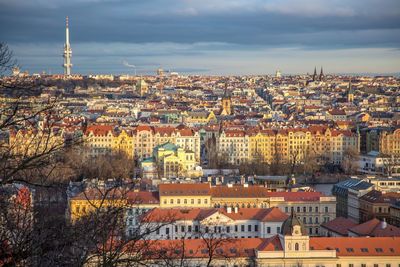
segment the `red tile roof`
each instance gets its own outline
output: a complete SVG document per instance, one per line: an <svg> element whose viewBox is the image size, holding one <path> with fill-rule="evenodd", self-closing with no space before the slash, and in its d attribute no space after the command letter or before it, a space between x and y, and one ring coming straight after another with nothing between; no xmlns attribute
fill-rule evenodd
<svg viewBox="0 0 400 267"><path fill-rule="evenodd" d="M348 230L358 235L359 236L366 236L383 237L396 236L400 236L400 228L394 226L387 223L374 218L366 222L353 227Z"/></svg>
<svg viewBox="0 0 400 267"><path fill-rule="evenodd" d="M400 256L400 237L369 237L371 238L363 237L310 237L310 249L317 250L336 249L337 253L337 256L360 256L364 257L373 256Z"/></svg>
<svg viewBox="0 0 400 267"><path fill-rule="evenodd" d="M285 201L319 201L321 197L325 196L320 192L304 192L300 191L298 192L269 192L268 195L270 197L283 197Z"/></svg>
<svg viewBox="0 0 400 267"><path fill-rule="evenodd" d="M167 219L175 221L181 220L192 221L200 221L218 212L234 220L256 220L264 222L283 222L289 217L279 209L279 208L276 207L272 208L265 209L259 208L239 208L236 214L232 208L232 213L228 213L226 209L222 208L210 208L206 209L202 208L155 208L148 212L143 218L144 221L149 222L163 222Z"/></svg>
<svg viewBox="0 0 400 267"><path fill-rule="evenodd" d="M210 184L208 183L198 183L194 184L160 184L159 187L159 192L160 196L190 196L194 195L199 196L209 196L210 194Z"/></svg>
<svg viewBox="0 0 400 267"><path fill-rule="evenodd" d="M211 188L211 194L213 198L265 198L267 197L268 189L264 187L258 186L253 186L245 187L242 185L235 185L231 187L225 186L226 185L222 185L220 186L216 186Z"/></svg>
<svg viewBox="0 0 400 267"><path fill-rule="evenodd" d="M140 192L129 191L126 196L129 204L159 204L159 196L158 192L138 191Z"/></svg>
<svg viewBox="0 0 400 267"><path fill-rule="evenodd" d="M347 236L348 234L348 229L357 225L356 223L349 219L342 217L338 217L328 222L321 224L321 227L323 227L329 230L339 234L343 236Z"/></svg>
<svg viewBox="0 0 400 267"><path fill-rule="evenodd" d="M86 132L85 134L87 135L91 132L96 136L104 136L108 134L108 132L113 131L113 126L109 125L91 125L87 127Z"/></svg>

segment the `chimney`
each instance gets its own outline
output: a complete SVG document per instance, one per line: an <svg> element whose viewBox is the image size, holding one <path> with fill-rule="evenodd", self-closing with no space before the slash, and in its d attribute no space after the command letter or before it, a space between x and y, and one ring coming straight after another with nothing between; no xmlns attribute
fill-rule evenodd
<svg viewBox="0 0 400 267"><path fill-rule="evenodd" d="M238 207L236 205L234 208L234 213L238 213Z"/></svg>
<svg viewBox="0 0 400 267"><path fill-rule="evenodd" d="M228 214L232 213L232 207L228 206L227 208L227 212Z"/></svg>
<svg viewBox="0 0 400 267"><path fill-rule="evenodd" d="M385 229L387 227L387 223L385 217L381 223L381 229Z"/></svg>

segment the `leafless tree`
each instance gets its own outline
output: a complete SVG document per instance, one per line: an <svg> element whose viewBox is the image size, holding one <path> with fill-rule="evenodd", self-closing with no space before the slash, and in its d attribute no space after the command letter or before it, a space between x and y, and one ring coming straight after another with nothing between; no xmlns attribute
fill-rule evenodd
<svg viewBox="0 0 400 267"><path fill-rule="evenodd" d="M355 174L357 166L358 163L357 163L359 155L359 153L356 149L352 148L349 148L344 151L342 164L341 164L343 169L346 174Z"/></svg>
<svg viewBox="0 0 400 267"><path fill-rule="evenodd" d="M392 176L394 172L395 173L396 173L396 169L400 169L400 157L392 155L383 155L382 158L382 162L384 169L384 173L388 175L388 176Z"/></svg>
<svg viewBox="0 0 400 267"><path fill-rule="evenodd" d="M9 70L16 65L16 61L13 55L13 53L6 43L2 42L0 42L0 74L4 73L4 72Z"/></svg>
<svg viewBox="0 0 400 267"><path fill-rule="evenodd" d="M199 232L197 233L198 237L202 240L202 244L204 245L204 252L208 255L207 260L206 266L212 266L212 262L217 258L226 258L227 253L223 251L223 247L228 244L233 242L232 236L230 231L234 229L227 230L230 226L217 219L215 220L210 220L203 223L199 228Z"/></svg>

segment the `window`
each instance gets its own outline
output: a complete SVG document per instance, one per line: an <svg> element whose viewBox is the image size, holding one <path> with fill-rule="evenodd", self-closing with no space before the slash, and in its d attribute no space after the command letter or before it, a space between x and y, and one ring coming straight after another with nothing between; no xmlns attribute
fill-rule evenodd
<svg viewBox="0 0 400 267"><path fill-rule="evenodd" d="M312 212L312 207L310 205L309 210L309 212Z"/></svg>
<svg viewBox="0 0 400 267"><path fill-rule="evenodd" d="M208 200L206 199L204 199L204 204L207 204L208 202Z"/></svg>
<svg viewBox="0 0 400 267"><path fill-rule="evenodd" d="M352 248L346 248L347 252L354 252L354 249Z"/></svg>
<svg viewBox="0 0 400 267"><path fill-rule="evenodd" d="M391 267L391 264L386 264L386 267Z"/></svg>
<svg viewBox="0 0 400 267"><path fill-rule="evenodd" d="M368 252L368 248L361 248L361 252L363 252L367 253Z"/></svg>
<svg viewBox="0 0 400 267"><path fill-rule="evenodd" d="M303 207L303 211L305 214L306 210L306 207Z"/></svg>
<svg viewBox="0 0 400 267"><path fill-rule="evenodd" d="M180 199L177 199L177 204L180 204L181 200L180 202Z"/></svg>
<svg viewBox="0 0 400 267"><path fill-rule="evenodd" d="M328 213L329 211L328 207L325 207L325 212Z"/></svg>
<svg viewBox="0 0 400 267"><path fill-rule="evenodd" d="M229 233L230 233L230 226L227 226L226 228L226 232Z"/></svg>
<svg viewBox="0 0 400 267"><path fill-rule="evenodd" d="M349 267L354 267L354 264L349 264Z"/></svg>
<svg viewBox="0 0 400 267"><path fill-rule="evenodd" d="M380 253L384 251L383 250L382 248L375 248L376 252Z"/></svg>
<svg viewBox="0 0 400 267"><path fill-rule="evenodd" d="M166 235L169 235L169 232L170 230L168 226L165 230Z"/></svg>
<svg viewBox="0 0 400 267"><path fill-rule="evenodd" d="M252 229L251 225L248 225L248 231L251 231Z"/></svg>
<svg viewBox="0 0 400 267"><path fill-rule="evenodd" d="M188 228L188 232L192 232L192 226L189 225Z"/></svg>
<svg viewBox="0 0 400 267"><path fill-rule="evenodd" d="M187 199L184 199L184 204L187 204Z"/></svg>
<svg viewBox="0 0 400 267"><path fill-rule="evenodd" d="M267 227L267 233L270 234L271 232L271 228L269 227Z"/></svg>
<svg viewBox="0 0 400 267"><path fill-rule="evenodd" d="M195 227L195 232L199 232L199 226L197 224Z"/></svg>
<svg viewBox="0 0 400 267"><path fill-rule="evenodd" d="M241 225L241 231L244 232L245 230L245 225Z"/></svg>
<svg viewBox="0 0 400 267"><path fill-rule="evenodd" d="M201 204L201 199L198 199L197 203L200 204Z"/></svg>
<svg viewBox="0 0 400 267"><path fill-rule="evenodd" d="M174 204L174 200L172 199L170 199L170 204Z"/></svg>
<svg viewBox="0 0 400 267"><path fill-rule="evenodd" d="M288 211L288 207L285 207L285 213L286 213L290 212Z"/></svg>
<svg viewBox="0 0 400 267"><path fill-rule="evenodd" d="M297 211L299 214L300 210L300 207L297 207Z"/></svg>
<svg viewBox="0 0 400 267"><path fill-rule="evenodd" d="M258 232L258 225L254 225L254 231L257 232Z"/></svg>
<svg viewBox="0 0 400 267"><path fill-rule="evenodd" d="M309 229L309 233L311 236L313 232L311 226Z"/></svg>
<svg viewBox="0 0 400 267"><path fill-rule="evenodd" d="M366 264L363 264L362 262L361 267L366 267Z"/></svg>
<svg viewBox="0 0 400 267"><path fill-rule="evenodd" d="M315 223L319 224L317 223L319 223L319 218L317 216L315 219Z"/></svg>
<svg viewBox="0 0 400 267"><path fill-rule="evenodd" d="M319 206L315 207L315 212L318 212L318 207Z"/></svg>
<svg viewBox="0 0 400 267"><path fill-rule="evenodd" d="M280 227L278 225L277 229L277 233L280 233Z"/></svg>
<svg viewBox="0 0 400 267"><path fill-rule="evenodd" d="M191 199L191 204L194 204L194 199Z"/></svg>

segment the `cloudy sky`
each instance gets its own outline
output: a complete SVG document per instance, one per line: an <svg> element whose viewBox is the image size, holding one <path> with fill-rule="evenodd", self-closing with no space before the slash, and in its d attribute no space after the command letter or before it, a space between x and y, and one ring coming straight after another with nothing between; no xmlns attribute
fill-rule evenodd
<svg viewBox="0 0 400 267"><path fill-rule="evenodd" d="M47 71L53 73L62 73L62 54L65 37L65 16L70 18L70 36L73 55L73 73L133 73L134 69L124 66L123 61L136 66L138 73L150 73L159 67L185 73L202 74L270 74L280 68L284 74L313 72L314 66L323 66L325 71L331 73L400 73L400 0L168 0L0 0L0 40L8 43L22 68L31 72Z"/></svg>

